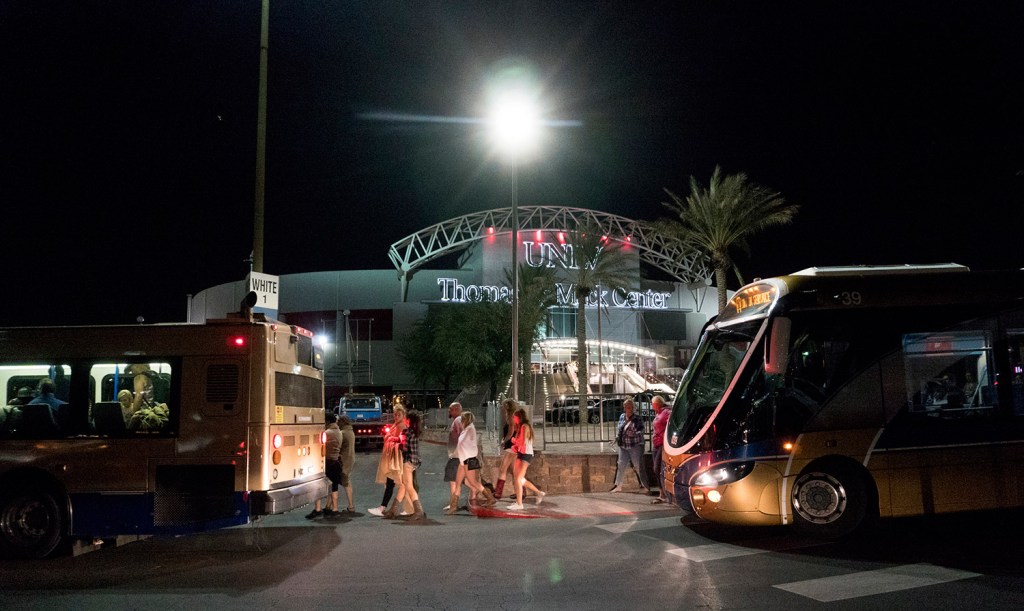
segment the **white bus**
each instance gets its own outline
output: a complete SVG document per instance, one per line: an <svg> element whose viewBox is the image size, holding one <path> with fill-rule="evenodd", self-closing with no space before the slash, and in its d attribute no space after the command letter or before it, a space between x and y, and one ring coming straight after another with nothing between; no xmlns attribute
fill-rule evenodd
<svg viewBox="0 0 1024 611"><path fill-rule="evenodd" d="M324 472L322 355L306 329L266 320L258 314L196 324L75 327L0 328L0 554L18 557L45 557L72 540L131 535L187 533L246 523L257 516L286 512L328 494Z"/></svg>

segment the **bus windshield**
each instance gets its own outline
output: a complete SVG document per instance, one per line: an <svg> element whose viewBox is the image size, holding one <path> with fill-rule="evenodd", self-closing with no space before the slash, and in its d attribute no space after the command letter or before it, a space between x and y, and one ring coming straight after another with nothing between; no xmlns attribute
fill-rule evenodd
<svg viewBox="0 0 1024 611"><path fill-rule="evenodd" d="M681 438L672 444L677 447L687 443L697 436L723 397L764 320L760 319L724 329L710 330L701 345L681 385L672 412L670 428L682 432Z"/></svg>

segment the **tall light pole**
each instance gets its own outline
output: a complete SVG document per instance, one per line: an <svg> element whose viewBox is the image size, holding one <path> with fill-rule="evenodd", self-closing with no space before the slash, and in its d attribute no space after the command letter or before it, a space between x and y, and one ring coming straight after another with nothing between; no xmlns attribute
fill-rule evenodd
<svg viewBox="0 0 1024 611"><path fill-rule="evenodd" d="M259 69L258 113L257 118L257 151L255 187L254 220L254 237L250 271L263 272L264 256L265 179L265 170L267 87L267 68L269 20L269 0L262 0L261 7L261 27Z"/></svg>
<svg viewBox="0 0 1024 611"><path fill-rule="evenodd" d="M519 323L518 220L517 165L538 143L541 125L534 94L519 85L495 93L492 112L489 122L495 144L500 154L507 159L511 170L511 199L512 207L511 230L512 254L512 368L511 396L518 401L519 347Z"/></svg>

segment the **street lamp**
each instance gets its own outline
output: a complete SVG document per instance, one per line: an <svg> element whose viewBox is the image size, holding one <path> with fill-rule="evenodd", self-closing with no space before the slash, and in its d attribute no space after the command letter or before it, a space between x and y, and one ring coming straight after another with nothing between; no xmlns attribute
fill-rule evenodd
<svg viewBox="0 0 1024 611"><path fill-rule="evenodd" d="M490 117L488 123L497 151L509 162L511 173L512 230L511 236L512 252L512 373L511 396L518 401L518 350L519 314L518 229L517 164L538 146L541 132L541 121L538 113L535 95L526 89L518 86L495 93Z"/></svg>

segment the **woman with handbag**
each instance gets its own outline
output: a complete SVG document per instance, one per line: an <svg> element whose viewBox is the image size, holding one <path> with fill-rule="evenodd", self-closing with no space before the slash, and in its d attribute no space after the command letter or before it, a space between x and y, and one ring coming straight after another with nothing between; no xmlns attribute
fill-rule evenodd
<svg viewBox="0 0 1024 611"><path fill-rule="evenodd" d="M420 447L421 417L417 412L410 412L403 423L395 422L400 431L400 445L403 461L403 468L401 478L397 483L398 487L396 499L399 505L407 498L412 501L414 508L413 514L408 517L408 521L422 521L426 519L426 515L424 511L414 484L414 473L421 463L419 447Z"/></svg>
<svg viewBox="0 0 1024 611"><path fill-rule="evenodd" d="M481 504L492 507L496 502L494 495L480 483L479 473L482 466L479 456L478 439L474 423L474 416L472 412L466 411L461 414L462 431L459 436L457 448L457 452L460 462L457 478L456 489L461 491L461 485L464 480L470 491L470 502L476 497L482 497ZM458 506L458 495L452 495L452 508L449 513L454 514Z"/></svg>
<svg viewBox="0 0 1024 611"><path fill-rule="evenodd" d="M401 432L398 423L404 424L407 413L405 409L399 405L394 408L392 425L385 427L386 434L377 472L376 482L386 484L381 505L375 508L368 509L369 514L389 519L393 519L399 516L396 500L389 509L388 504L392 499L397 482L402 478L402 459L400 446Z"/></svg>

